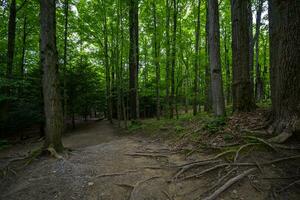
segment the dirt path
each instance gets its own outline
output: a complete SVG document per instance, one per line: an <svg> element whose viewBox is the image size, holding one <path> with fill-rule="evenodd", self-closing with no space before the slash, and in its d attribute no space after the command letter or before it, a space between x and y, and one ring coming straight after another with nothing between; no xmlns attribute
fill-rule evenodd
<svg viewBox="0 0 300 200"><path fill-rule="evenodd" d="M63 141L65 146L74 149L70 155L66 156L61 160L50 158L41 158L23 169L18 171L16 175L8 176L1 180L0 187L1 190L0 199L11 200L46 200L50 199L73 200L129 200L184 200L195 199L205 192L215 180L210 180L207 176L200 179L196 179L187 181L175 181L171 179L177 170L173 167L187 162L186 158L181 154L171 151L169 144L148 138L133 136L121 136L118 131L104 121L87 125L64 137ZM263 199L254 189L244 184L242 184L232 191L227 192L222 198L225 199Z"/></svg>

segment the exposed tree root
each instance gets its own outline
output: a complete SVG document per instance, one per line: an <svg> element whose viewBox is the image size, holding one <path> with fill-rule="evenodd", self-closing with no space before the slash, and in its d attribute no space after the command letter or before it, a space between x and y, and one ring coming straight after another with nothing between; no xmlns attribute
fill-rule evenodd
<svg viewBox="0 0 300 200"><path fill-rule="evenodd" d="M94 178L109 177L113 176L117 176L128 175L130 173L136 172L138 170L128 170L128 171L117 173L102 174L95 176Z"/></svg>
<svg viewBox="0 0 300 200"><path fill-rule="evenodd" d="M223 176L217 181L217 184L216 182L213 186L212 185L208 191L210 191L217 187L219 185L226 179L235 171L238 169L236 168L234 168L230 170Z"/></svg>
<svg viewBox="0 0 300 200"><path fill-rule="evenodd" d="M235 183L239 181L244 178L244 177L248 175L258 169L254 168L251 168L251 169L245 171L241 174L240 174L237 176L233 178L232 178L229 180L222 186L214 192L214 193L207 197L202 200L213 200L217 198L220 194L226 190Z"/></svg>
<svg viewBox="0 0 300 200"><path fill-rule="evenodd" d="M147 179L137 182L134 186L134 188L133 188L131 193L130 196L129 200L135 200L135 196L134 195L136 192L138 187L142 184L151 180L156 179L161 177L159 176L153 176L155 177L151 177Z"/></svg>
<svg viewBox="0 0 300 200"><path fill-rule="evenodd" d="M169 200L173 200L173 199L167 191L162 191L162 192L168 199Z"/></svg>
<svg viewBox="0 0 300 200"><path fill-rule="evenodd" d="M173 179L175 180L179 179L177 178L186 171L190 169L194 168L198 166L202 166L211 164L216 163L221 161L219 160L210 160L208 161L200 162L192 163L188 165L186 165L182 167L181 168L174 176Z"/></svg>
<svg viewBox="0 0 300 200"><path fill-rule="evenodd" d="M289 138L293 135L292 132L286 131L287 132L282 132L282 133L274 137L269 139L268 141L272 143L278 143L278 144L286 142Z"/></svg>
<svg viewBox="0 0 300 200"><path fill-rule="evenodd" d="M298 180L297 180L284 187L280 190L278 192L280 193L288 189L294 185L299 184L300 184L300 179Z"/></svg>
<svg viewBox="0 0 300 200"><path fill-rule="evenodd" d="M182 179L185 180L186 180L194 178L198 178L203 175L214 170L218 169L222 167L229 166L229 164L227 163L222 163L224 164L220 164L210 168L204 170L199 173L188 176Z"/></svg>
<svg viewBox="0 0 300 200"><path fill-rule="evenodd" d="M154 154L140 153L127 153L124 155L130 156L134 156L139 157L137 156L151 157L155 157L153 158L158 157L168 158L168 156L160 154Z"/></svg>
<svg viewBox="0 0 300 200"><path fill-rule="evenodd" d="M245 138L252 139L260 142L264 144L269 147L276 152L277 152L277 149L271 144L265 140L264 139L253 136L242 136Z"/></svg>
<svg viewBox="0 0 300 200"><path fill-rule="evenodd" d="M243 149L249 146L256 145L259 143L249 143L241 146L240 147L236 152L236 154L234 158L234 163L237 161L239 154L241 151Z"/></svg>

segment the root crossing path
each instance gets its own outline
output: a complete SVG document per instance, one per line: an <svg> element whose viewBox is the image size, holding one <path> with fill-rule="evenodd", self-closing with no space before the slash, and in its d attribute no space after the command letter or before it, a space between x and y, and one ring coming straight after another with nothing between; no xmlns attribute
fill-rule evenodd
<svg viewBox="0 0 300 200"><path fill-rule="evenodd" d="M73 200L176 200L202 199L201 196L216 180L212 180L206 176L202 178L187 180L174 180L174 176L179 168L173 166L179 166L187 162L191 162L193 158L188 159L182 154L174 152L167 143L142 136L133 136L125 135L105 121L92 123L66 135L63 139L64 145L72 149L72 152L64 155L62 159L43 157L33 161L32 163L21 169L1 178L0 189L1 187L0 199L11 200L51 200L49 199ZM238 199L260 199L253 196L254 192L252 188L239 186L239 191L234 190L234 197ZM225 199L232 199L232 192L229 191L221 197ZM204 154L202 158L207 158Z"/></svg>

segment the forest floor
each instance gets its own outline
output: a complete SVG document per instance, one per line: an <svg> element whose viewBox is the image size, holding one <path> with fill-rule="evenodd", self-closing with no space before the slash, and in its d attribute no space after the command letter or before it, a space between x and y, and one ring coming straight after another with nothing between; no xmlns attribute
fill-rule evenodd
<svg viewBox="0 0 300 200"><path fill-rule="evenodd" d="M300 171L299 156L299 150L288 150L271 146L263 140L254 151L253 146L260 142L251 137L245 145L240 138L233 138L232 134L228 134L228 128L237 128L233 124L243 125L243 117L239 116L226 121L228 125L221 128L223 121L210 121L205 123L190 119L157 122L153 120L146 121L139 125L129 127L129 131L126 132L111 125L106 121L96 121L83 124L63 137L64 145L73 150L63 154L61 159L44 156L35 159L31 162L24 164L23 158L31 151L41 145L41 141L31 139L0 151L0 168L2 172L0 179L0 199L11 200L46 200L50 199L73 200L147 200L185 200L204 199L209 196L213 199L229 199L249 200L270 199L299 199L300 195L299 185ZM241 149L245 148L251 146L251 153L241 153ZM178 134L176 138L169 136L171 132ZM282 160L275 160L283 157L292 159ZM214 190L218 193L217 197L213 198ZM244 177L237 176L247 171ZM201 141L194 134L201 135ZM218 131L223 132L222 136L218 135ZM208 130L209 134L200 133ZM236 162L232 162L232 155L235 159ZM238 142L240 146L234 146ZM248 165L237 165L243 163Z"/></svg>

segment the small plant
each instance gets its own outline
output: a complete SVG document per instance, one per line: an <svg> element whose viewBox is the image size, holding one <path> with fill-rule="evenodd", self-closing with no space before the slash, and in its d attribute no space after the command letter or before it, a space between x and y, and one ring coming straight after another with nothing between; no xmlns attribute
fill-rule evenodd
<svg viewBox="0 0 300 200"><path fill-rule="evenodd" d="M208 131L213 134L214 133L218 132L222 127L226 125L225 118L223 117L217 117L219 118L214 118L210 120L204 125L203 129Z"/></svg>
<svg viewBox="0 0 300 200"><path fill-rule="evenodd" d="M10 146L7 140L0 140L0 150L4 149Z"/></svg>

